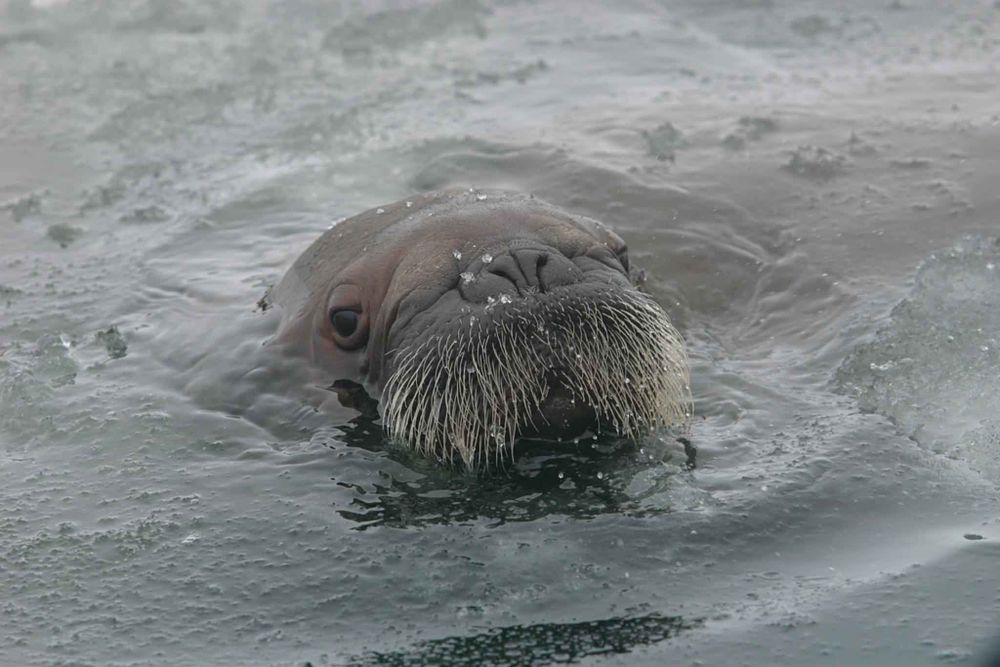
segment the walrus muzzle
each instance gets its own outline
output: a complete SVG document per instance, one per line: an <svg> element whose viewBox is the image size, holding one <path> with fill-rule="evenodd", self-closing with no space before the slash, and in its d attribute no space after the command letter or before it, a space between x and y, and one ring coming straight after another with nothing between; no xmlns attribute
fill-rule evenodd
<svg viewBox="0 0 1000 667"><path fill-rule="evenodd" d="M586 258L581 263L538 248L522 248L496 257L461 275L457 293L464 303L456 318L454 306L438 304L439 310L452 316L444 321L432 313L436 308L423 309L423 322L409 321L407 342L393 349L381 401L384 424L390 436L427 455L446 460L458 458L472 468L509 456L518 437L572 437L588 430L633 437L661 426L685 421L691 410L687 359L681 338L660 306L629 283L622 268Z"/></svg>

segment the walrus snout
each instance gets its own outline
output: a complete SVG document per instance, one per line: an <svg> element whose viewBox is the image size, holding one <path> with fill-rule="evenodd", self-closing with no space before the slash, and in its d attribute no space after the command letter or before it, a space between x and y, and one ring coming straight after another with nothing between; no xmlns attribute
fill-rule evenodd
<svg viewBox="0 0 1000 667"><path fill-rule="evenodd" d="M581 282L585 272L571 260L556 249L538 245L519 245L495 253L485 252L471 263L459 283L459 290L463 299L469 302L483 304L504 294L522 296L533 294L544 294L560 287L565 287Z"/></svg>

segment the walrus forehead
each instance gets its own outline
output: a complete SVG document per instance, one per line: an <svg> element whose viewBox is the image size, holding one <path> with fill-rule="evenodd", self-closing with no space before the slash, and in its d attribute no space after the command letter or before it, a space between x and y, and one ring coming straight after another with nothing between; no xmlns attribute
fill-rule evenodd
<svg viewBox="0 0 1000 667"><path fill-rule="evenodd" d="M402 276L404 292L416 284L451 280L449 259L452 251L467 252L517 238L542 242L571 254L596 241L624 247L620 238L598 221L571 215L531 195L497 190L453 190L423 194L372 209L335 223L303 252L271 293L270 301L296 312L321 299L344 272L351 269L362 275L382 278L388 290L390 274Z"/></svg>

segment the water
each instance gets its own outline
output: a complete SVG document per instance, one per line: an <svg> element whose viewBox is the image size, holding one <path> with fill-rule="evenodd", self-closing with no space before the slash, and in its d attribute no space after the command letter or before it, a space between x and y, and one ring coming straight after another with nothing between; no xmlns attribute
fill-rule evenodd
<svg viewBox="0 0 1000 667"><path fill-rule="evenodd" d="M973 664L1000 628L996 545L1000 535L997 312L1000 152L1000 9L992 2L588 2L585 6L526 2L84 2L10 0L0 12L0 650L5 665L449 664L581 662L585 664ZM448 470L385 446L377 424L302 386L303 369L267 358L262 347L275 322L254 304L302 249L336 219L425 189L457 185L522 189L615 226L687 338L693 362L697 467L688 472L683 448L665 432L635 446L599 440L531 450L508 470L480 477Z"/></svg>

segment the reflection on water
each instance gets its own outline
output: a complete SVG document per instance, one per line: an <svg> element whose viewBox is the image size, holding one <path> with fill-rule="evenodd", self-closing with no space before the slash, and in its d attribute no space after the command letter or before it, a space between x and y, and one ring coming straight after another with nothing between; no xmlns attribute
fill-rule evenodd
<svg viewBox="0 0 1000 667"><path fill-rule="evenodd" d="M519 442L514 461L505 461L493 469L473 473L444 467L390 446L391 455L406 466L406 474L385 473L377 480L362 484L333 480L356 493L348 506L336 510L344 518L357 523L359 530L380 526L410 528L433 524L454 524L484 521L485 527L494 528L508 522L528 522L544 518L587 519L603 513L639 517L670 513L670 505L648 506L644 501L652 495L666 490L672 477L682 473L681 463L688 464L680 443L671 448L666 437L653 438L640 444L631 441L589 437L577 443ZM357 418L341 428L345 444L374 451L387 449L381 426L371 418ZM638 489L630 483L641 468L655 471Z"/></svg>
<svg viewBox="0 0 1000 667"><path fill-rule="evenodd" d="M372 653L351 661L350 665L358 667L418 667L434 665L444 667L469 667L487 664L500 666L513 665L534 666L577 663L588 657L626 654L636 648L657 643L702 625L702 619L688 620L656 614L642 616L573 623L556 623L506 626L471 636L451 637L423 642L410 651L387 653Z"/></svg>

